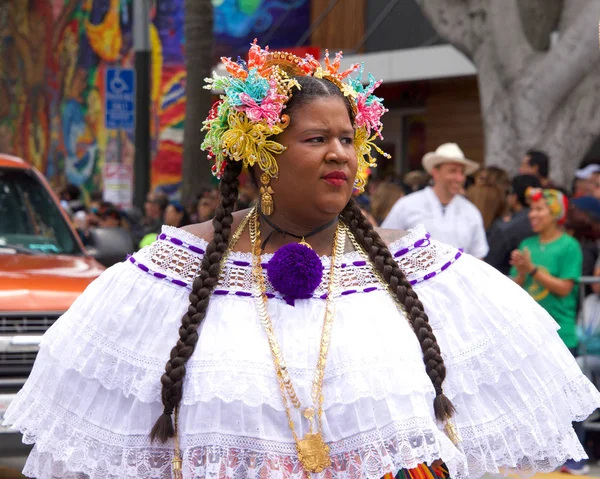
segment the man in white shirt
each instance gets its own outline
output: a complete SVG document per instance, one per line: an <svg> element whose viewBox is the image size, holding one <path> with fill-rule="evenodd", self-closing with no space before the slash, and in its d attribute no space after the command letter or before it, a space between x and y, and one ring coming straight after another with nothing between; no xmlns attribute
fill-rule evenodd
<svg viewBox="0 0 600 479"><path fill-rule="evenodd" d="M422 161L423 168L433 177L433 186L406 196L398 200L382 224L382 228L408 230L422 223L433 238L462 249L467 253L481 259L487 255L489 249L481 214L475 206L460 194L465 182L466 176L472 174L480 167L477 163L465 158L461 149L454 142L441 145L435 152L426 153Z"/></svg>

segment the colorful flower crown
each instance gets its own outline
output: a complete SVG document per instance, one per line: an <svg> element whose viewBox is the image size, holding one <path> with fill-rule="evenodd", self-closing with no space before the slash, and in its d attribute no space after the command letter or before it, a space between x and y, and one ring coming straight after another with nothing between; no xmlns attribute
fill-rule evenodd
<svg viewBox="0 0 600 479"><path fill-rule="evenodd" d="M207 78L206 88L225 92L215 104L203 124L203 130L207 132L201 148L208 152L209 160L214 161L213 172L219 178L228 161L242 161L247 168L258 164L262 171L272 178L277 177L278 169L275 155L283 152L286 147L268 138L282 133L289 123L289 117L282 113L295 88L302 88L294 77L307 76L327 79L336 85L349 100L355 116L354 122L355 132L354 146L358 157L358 172L354 187L362 192L366 184L369 169L376 166L376 161L372 154L373 149L385 157L391 157L374 144L377 137L383 139L381 117L386 111L381 99L372 94L381 83L370 74L368 86L362 83L363 67L357 63L340 73L341 51L332 62L327 51L323 66L312 56L307 54L304 59L287 52L272 52L257 45L255 40L250 49L247 63L239 57L236 63L227 58L220 58L230 76L224 77L213 73L213 78ZM349 78L350 73L359 70L357 78Z"/></svg>
<svg viewBox="0 0 600 479"><path fill-rule="evenodd" d="M555 189L546 189L531 187L527 187L525 194L526 198L530 201L537 201L541 199L545 200L550 210L551 214L557 221L560 226L566 222L569 203L567 196Z"/></svg>

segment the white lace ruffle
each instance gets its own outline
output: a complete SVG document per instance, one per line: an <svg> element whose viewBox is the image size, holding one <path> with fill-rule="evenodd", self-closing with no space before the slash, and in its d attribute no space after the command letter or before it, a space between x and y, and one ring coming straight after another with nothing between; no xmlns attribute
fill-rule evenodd
<svg viewBox="0 0 600 479"><path fill-rule="evenodd" d="M127 265L117 265L107 272L72 307L44 336L42 346L60 361L61 367L78 371L83 377L97 379L105 389L120 389L126 396L133 395L145 402L160 401L160 379L173 344L177 341L180 319L187 306L187 295L181 290L173 291ZM400 394L418 392L429 395L433 388L424 371L419 345L406 320L399 316L396 307L384 291L369 293L379 305L377 314L373 316L372 305L356 295L339 298L327 368L325 373L326 403L350 403L364 397L385 397L391 389ZM208 315L201 327L199 343L187 366L183 403L190 404L216 397L228 402L240 399L250 405L267 404L279 409L283 408L268 345L252 298L216 296L211 301ZM319 348L319 335L326 302L302 300L293 307L283 302L269 302L269 310L291 374L304 401L308 400ZM306 338L305 344L298 349L297 338ZM391 316L398 317L398 321L389 322ZM394 364L404 364L401 370ZM367 320L370 328L363 328Z"/></svg>
<svg viewBox="0 0 600 479"><path fill-rule="evenodd" d="M531 366L546 366L551 372L554 368L572 364L575 360L556 335L558 325L522 288L498 273L488 265L466 254L461 259L461 266L414 287L424 305L444 358L448 373L444 386L445 393L450 397L463 393L475 394L481 384L496 384L503 373L526 371L529 378ZM482 284L489 291L494 294L483 293ZM544 373L537 376L543 384Z"/></svg>
<svg viewBox="0 0 600 479"><path fill-rule="evenodd" d="M63 463L69 471L81 471L93 477L135 477L135 471L156 469L141 477L169 477L170 470L163 470L164 462L170 460L172 443L160 448L150 444L147 432L162 409L160 403L145 404L134 398L125 398L116 391L104 391L95 381L80 379L72 372L66 371L56 380L47 377L45 382L36 383L28 382L7 413L6 420L21 430L27 443L36 443L36 448L29 459L25 472L36 477L45 477L43 470L60 469ZM350 406L336 405L324 412L323 430L330 446L333 459L338 469L355 469L355 477L378 479L388 472L444 457L450 467L462 476L466 473L466 464L462 455L437 428L431 417L430 406L432 395L425 397L406 397L403 401L407 407L399 407L399 401L366 399ZM301 473L285 415L266 406L251 408L239 402L228 404L218 400L184 407L180 413L181 443L188 470L195 470L188 477L205 477L199 466L235 466L226 477L240 477L241 469L254 462L269 478L274 476L273 463L292 468L289 476L300 479ZM42 358L48 369L56 369L47 353ZM298 435L308 432L298 420ZM215 451L220 451L222 455L214 457Z"/></svg>
<svg viewBox="0 0 600 479"><path fill-rule="evenodd" d="M126 395L132 394L146 402L156 401L160 396L160 380L170 349L177 339L177 329L187 304L187 295L183 290L170 288L128 265L117 265L103 275L45 336L43 342L66 368L74 368L85 377L97 378L106 389L120 388ZM553 365L557 360L572 361L571 356L556 339L556 324L520 288L472 258L464 256L461 267L417 286L417 291L425 305L448 368L445 391L451 398L462 392L475 393L480 383L496 383L503 372L518 370L529 355L547 354L552 360L543 364ZM385 292L372 292L373 305L358 295L339 298L338 315L326 380L338 376L348 388L336 388L331 401L353 401L370 391L379 398L392 383L395 391L410 384L430 390L429 380L420 381L422 364L416 339L405 321L399 316ZM254 348L265 343L264 333L259 325L252 297L213 297L209 318L203 326L197 351L188 364L188 378L194 378L186 387L184 401L188 404L215 396L227 401L242 399L252 404L264 401L280 405L278 387L272 376L272 362L267 348ZM286 346L287 355L298 352L300 356L286 358L294 378L308 382L312 376L318 346L316 334L325 307L321 302L299 301L295 308L274 300L269 306L272 317L290 318L280 323L280 336L313 338L311 344L302 349ZM492 290L514 299L510 304L494 302L472 293L479 284L486 284ZM408 362L416 374L410 377L389 365ZM353 349L368 352L368 357L359 353L346 354L348 344L352 344L360 339ZM239 330L239 342L228 331ZM131 319L133 307L140 321ZM399 317L397 321L387 321L390 315ZM228 371L234 371L238 377L228 376ZM293 317L313 319L293 321ZM370 351L379 351L375 358ZM213 341L222 336L228 339ZM362 327L368 320L369 328Z"/></svg>
<svg viewBox="0 0 600 479"><path fill-rule="evenodd" d="M600 404L600 395L583 376L556 333L557 324L519 287L476 259L463 254L453 267L446 266L458 257L456 250L425 238L424 231L417 229L392 247L407 270L430 318L449 373L443 387L458 409L455 421L463 440L458 451L436 428L432 410L433 389L424 369L419 344L409 325L385 290L339 297L324 386L325 408L324 434L337 459L333 476L351 479L382 476L386 472L443 457L456 478L477 477L486 472L549 471L569 457L580 459L584 454L572 431L571 421L584 418ZM154 477L162 479L170 474L171 444L164 448L148 445L148 431L161 412L160 379L188 302L186 289L154 276L128 262L111 268L96 280L44 337L39 359L26 385L7 412L6 422L23 431L27 441L38 441L25 470L43 479L81 479L73 470L88 474L90 479ZM237 295L213 296L185 377L181 427L186 456L186 477L199 479L217 471L223 479L259 474L267 479L297 477L298 466L273 372L271 356L251 298ZM315 299L297 301L293 308L282 301L269 301L270 315L301 401L307 404L326 302ZM167 229L182 244L169 243L187 254L182 264L206 244L190 235ZM354 271L366 268L349 255ZM343 458L353 452L357 463Z"/></svg>
<svg viewBox="0 0 600 479"><path fill-rule="evenodd" d="M570 426L571 418L582 419L592 405L590 384L581 379L572 381L532 409L524 408L513 416L494 420L487 424L460 429L463 440L460 446L470 465L467 473L462 456L439 431L431 430L430 418L394 422L331 444L336 472L345 470L347 477L379 479L387 472L403 467L410 467L442 457L448 465L453 478L478 477L486 472L520 473L526 468L548 473L569 457L580 459L585 456ZM160 404L147 405L134 401L119 401L109 409L91 401L91 408L81 396L69 402L68 410L49 400L45 391L30 389L18 399L22 419L14 424L24 432L25 442L37 444L27 463L25 473L37 477L78 477L56 473L64 467L70 471L81 471L93 478L151 477L169 479L172 443L161 447L150 445L145 429L160 410ZM282 477L301 478L292 442L244 437L226 432L198 434L197 429L210 427L215 417L197 408L183 408L182 413L182 430L187 431L182 438L185 477L200 479L225 468L227 472L222 477L246 477L245 470L252 464L256 472L273 477L281 467L287 472ZM247 419L258 425L264 425L266 416L259 411L251 411L249 418L235 417L244 424ZM584 398L565 407L571 397ZM79 385L65 392L65 397L73 394ZM285 420L275 428L284 431ZM89 420L104 421L100 427ZM333 411L331 415L338 416L343 411ZM343 425L343 421L336 421L336 427ZM475 407L480 408L482 404L467 404ZM326 422L326 435L331 428ZM260 433L269 435L263 428ZM231 414L224 409L221 414ZM488 398L478 399L484 403Z"/></svg>

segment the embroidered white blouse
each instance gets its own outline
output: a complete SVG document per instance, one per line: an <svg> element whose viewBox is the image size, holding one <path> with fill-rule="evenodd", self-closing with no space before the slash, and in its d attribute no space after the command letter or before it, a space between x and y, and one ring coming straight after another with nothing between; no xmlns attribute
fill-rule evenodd
<svg viewBox="0 0 600 479"><path fill-rule="evenodd" d="M463 440L456 446L449 441L433 415L434 390L424 368L420 346L406 319L359 253L345 253L341 271L344 288L339 296L324 384L323 436L331 449L332 467L318 475L323 478L378 479L385 474L443 458L453 478L477 477L489 472L550 471L568 459L585 457L570 422L583 419L600 405L600 395L584 376L556 333L557 323L518 286L481 261L432 239L419 227L389 247L424 303L449 372L443 388L456 407L455 424ZM162 412L160 378L170 351L177 339L180 319L187 307L191 284L199 268L206 243L185 231L165 227L157 242L103 273L45 335L36 364L27 382L5 415L5 423L23 432L25 442L35 444L23 473L42 479L99 479L170 478L173 444L150 444L149 431ZM260 324L252 295L250 254L231 253L201 329L199 342L187 368L180 419L184 478L303 478L282 402L265 333ZM308 403L324 313L327 276L312 299L299 300L291 307L268 284L270 314L300 402ZM296 417L297 434L303 435L307 425ZM330 258L321 258L327 272Z"/></svg>

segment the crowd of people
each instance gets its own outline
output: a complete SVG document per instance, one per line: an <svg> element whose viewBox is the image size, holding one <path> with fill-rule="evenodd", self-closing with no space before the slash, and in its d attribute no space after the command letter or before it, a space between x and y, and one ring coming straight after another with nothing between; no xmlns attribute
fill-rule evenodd
<svg viewBox="0 0 600 479"><path fill-rule="evenodd" d="M369 214L375 226L386 228L408 230L422 223L433 237L463 249L467 253L484 260L505 275L510 275L515 251L519 250L523 241L536 235L551 238L559 232L575 239L582 254L582 264L577 276L593 276L598 265L600 232L600 164L590 163L577 170L571 188L552 184L549 178L549 158L545 153L535 150L528 151L523 158L518 174L511 178L505 170L496 166L480 167L478 163L467 160L457 144L445 144L423 158L423 170L409 172L401 179L371 179L367 193L358 199L364 211ZM543 217L538 219L538 212L545 212L545 208L531 208L534 195L539 189L544 193L545 205L554 201L562 206L553 215L554 228Z"/></svg>
<svg viewBox="0 0 600 479"><path fill-rule="evenodd" d="M81 191L75 185L67 185L60 193L61 204L70 216L75 227L85 245L89 245L90 232L95 228L120 228L128 232L131 238L132 248L137 250L152 243L160 232L163 225L167 225L175 227L183 227L190 224L209 220L213 215L219 200L217 188L204 188L190 204L184 205L179 201L170 199L165 193L154 191L147 194L143 212L133 208L122 208L110 202L104 201L102 192L92 192L87 203L83 201Z"/></svg>
<svg viewBox="0 0 600 479"><path fill-rule="evenodd" d="M371 183L371 199L365 198L362 203L364 210L372 212L377 225L387 228L408 230L423 223L432 237L453 245L486 262L524 288L560 325L559 335L590 376L598 375L600 370L600 326L597 320L600 316L600 283L580 284L581 276L600 276L600 164L590 163L577 170L572 188L552 184L549 178L550 159L543 151L531 150L524 155L517 175L511 178L505 170L495 166L483 167L466 158L457 144L445 144L423 158L423 171L406 174L404 181L375 181ZM562 471L581 475L589 470L584 462L568 461ZM392 189L395 193L382 209L378 197ZM579 287L589 294L582 305L579 300ZM583 427L577 424L576 429L583 439Z"/></svg>
<svg viewBox="0 0 600 479"><path fill-rule="evenodd" d="M591 276L600 273L600 164L590 163L575 172L575 179L571 188L553 185L549 179L549 157L541 151L531 150L523 158L518 174L511 179L506 171L496 166L480 167L478 163L465 158L458 145L447 143L423 157L423 170L407 172L403 178L372 178L365 192L355 199L373 225L391 229L409 230L423 223L431 235L485 261L506 275L510 275L515 253L526 239L540 234L546 224L536 218L536 209L529 208L533 189L553 190L559 202L565 201L562 218L556 219L555 229L577 240L583 258L579 276ZM67 185L60 193L61 203L70 215L85 245L91 228L123 228L130 233L135 250L151 244L160 232L163 225L181 227L210 220L214 215L220 197L215 187L204 187L194 201L184 204L158 191L148 192L143 213L134 208L124 209L102 199L102 192L92 192L86 205L80 191L75 185ZM241 188L236 211L255 205L258 198L258 189L248 177Z"/></svg>
<svg viewBox="0 0 600 479"><path fill-rule="evenodd" d="M113 203L104 200L102 191L90 193L88 202L83 201L82 191L74 185L69 184L60 191L59 196L63 207L69 215L84 245L89 246L90 231L95 228L120 228L129 234L132 244L132 253L154 242L164 225L180 228L192 224L205 222L213 217L219 201L219 195L216 187L203 187L194 200L185 204L178 200L172 200L165 193L155 190L147 194L143 213L135 208L121 208ZM257 199L257 189L250 184L241 189L237 209L245 209Z"/></svg>

